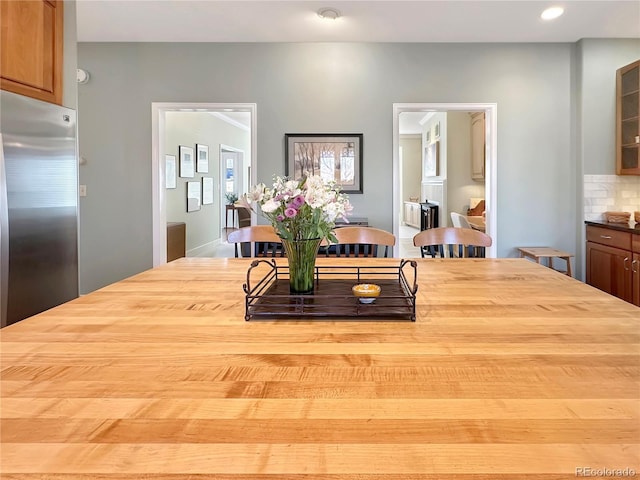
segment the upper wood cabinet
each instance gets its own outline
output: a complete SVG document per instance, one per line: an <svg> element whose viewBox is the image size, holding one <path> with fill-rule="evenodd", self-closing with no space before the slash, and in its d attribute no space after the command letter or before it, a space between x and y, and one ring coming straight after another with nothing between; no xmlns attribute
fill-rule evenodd
<svg viewBox="0 0 640 480"><path fill-rule="evenodd" d="M61 104L62 98L63 15L63 1L57 0L0 0L0 33L0 85L2 89L57 104Z"/></svg>
<svg viewBox="0 0 640 480"><path fill-rule="evenodd" d="M475 180L484 180L485 176L485 152L486 148L485 143L485 112L476 112L471 115L471 148L472 166L471 177Z"/></svg>
<svg viewBox="0 0 640 480"><path fill-rule="evenodd" d="M616 174L621 175L640 175L640 60L617 70L616 77Z"/></svg>

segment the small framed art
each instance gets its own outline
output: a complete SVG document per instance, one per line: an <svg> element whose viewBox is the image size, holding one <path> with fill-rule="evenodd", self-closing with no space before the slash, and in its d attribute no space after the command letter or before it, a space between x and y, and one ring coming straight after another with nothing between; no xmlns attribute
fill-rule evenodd
<svg viewBox="0 0 640 480"><path fill-rule="evenodd" d="M201 182L186 182L187 188L187 212L191 212L196 211L201 209Z"/></svg>
<svg viewBox="0 0 640 480"><path fill-rule="evenodd" d="M179 163L180 171L179 173L180 177L192 178L195 174L194 151L192 147L188 147L180 144L179 149Z"/></svg>
<svg viewBox="0 0 640 480"><path fill-rule="evenodd" d="M198 173L208 173L209 169L209 155L208 157L209 150L208 145L196 144L196 169Z"/></svg>
<svg viewBox="0 0 640 480"><path fill-rule="evenodd" d="M214 203L214 179L211 177L202 177L202 204L205 205Z"/></svg>
<svg viewBox="0 0 640 480"><path fill-rule="evenodd" d="M176 170L176 156L167 154L165 157L165 188L169 189L173 189L177 187Z"/></svg>
<svg viewBox="0 0 640 480"><path fill-rule="evenodd" d="M439 175L439 140L426 146L424 150L423 167L423 177L433 177Z"/></svg>

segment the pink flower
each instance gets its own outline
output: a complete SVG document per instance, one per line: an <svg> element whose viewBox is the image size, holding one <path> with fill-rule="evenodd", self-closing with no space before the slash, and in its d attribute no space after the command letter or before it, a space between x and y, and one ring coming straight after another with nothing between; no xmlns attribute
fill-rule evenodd
<svg viewBox="0 0 640 480"><path fill-rule="evenodd" d="M283 221L285 217L282 215L277 215L276 220L276 221L281 222Z"/></svg>
<svg viewBox="0 0 640 480"><path fill-rule="evenodd" d="M290 206L291 207L286 208L284 212L285 216L288 218L292 218L296 216L298 212L296 209Z"/></svg>
<svg viewBox="0 0 640 480"><path fill-rule="evenodd" d="M302 195L298 195L292 200L291 205L292 207L298 209L304 205L305 201L304 196Z"/></svg>

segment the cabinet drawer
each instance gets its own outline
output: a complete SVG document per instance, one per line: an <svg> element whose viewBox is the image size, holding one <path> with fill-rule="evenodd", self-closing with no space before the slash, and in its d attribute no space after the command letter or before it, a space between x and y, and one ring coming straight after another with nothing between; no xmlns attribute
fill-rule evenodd
<svg viewBox="0 0 640 480"><path fill-rule="evenodd" d="M592 226L587 226L586 237L587 241L627 250L631 250L631 233Z"/></svg>
<svg viewBox="0 0 640 480"><path fill-rule="evenodd" d="M640 234L632 234L632 251L636 253L640 253Z"/></svg>

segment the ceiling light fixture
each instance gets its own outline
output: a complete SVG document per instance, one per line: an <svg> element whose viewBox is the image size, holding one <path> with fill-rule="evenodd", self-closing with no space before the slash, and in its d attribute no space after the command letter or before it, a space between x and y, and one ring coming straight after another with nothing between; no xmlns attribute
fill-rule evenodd
<svg viewBox="0 0 640 480"><path fill-rule="evenodd" d="M563 14L564 10L562 7L559 7L555 6L557 7L551 7L546 9L542 12L541 17L544 20L551 20L557 18Z"/></svg>
<svg viewBox="0 0 640 480"><path fill-rule="evenodd" d="M321 18L327 20L337 20L341 15L340 13L337 9L333 8L327 7L326 8L322 8L317 11L317 15Z"/></svg>

